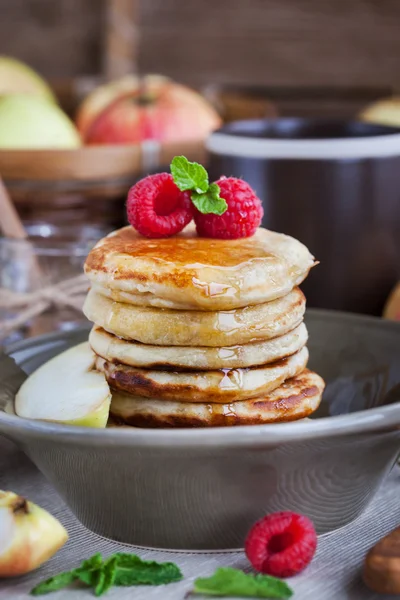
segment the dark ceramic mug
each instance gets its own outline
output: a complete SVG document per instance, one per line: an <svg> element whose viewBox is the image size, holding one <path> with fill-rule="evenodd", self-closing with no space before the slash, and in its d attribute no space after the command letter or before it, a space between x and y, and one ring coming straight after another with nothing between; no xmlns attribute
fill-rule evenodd
<svg viewBox="0 0 400 600"><path fill-rule="evenodd" d="M245 178L256 191L264 205L263 226L294 236L306 244L321 264L313 270L303 287L310 306L373 314L380 314L389 292L400 277L400 130L366 123L302 119L287 119L242 121L229 124L212 134L207 142L211 177L216 180L221 174Z"/></svg>

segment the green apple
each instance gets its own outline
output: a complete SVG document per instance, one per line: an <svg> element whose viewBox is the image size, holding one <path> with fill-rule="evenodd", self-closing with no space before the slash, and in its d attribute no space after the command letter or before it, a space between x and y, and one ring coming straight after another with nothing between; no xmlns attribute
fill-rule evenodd
<svg viewBox="0 0 400 600"><path fill-rule="evenodd" d="M400 127L400 96L393 96L388 98L384 98L373 103L364 108L362 112L358 116L360 120L377 124L395 127Z"/></svg>
<svg viewBox="0 0 400 600"><path fill-rule="evenodd" d="M12 492L0 490L0 578L27 574L36 569L54 555L68 540L68 535L64 527L51 515L46 511L33 503Z"/></svg>
<svg viewBox="0 0 400 600"><path fill-rule="evenodd" d="M6 56L0 56L0 95L13 93L34 94L42 97L53 102L56 102L55 96L47 83L34 71L30 67L16 59Z"/></svg>
<svg viewBox="0 0 400 600"><path fill-rule="evenodd" d="M71 149L81 146L80 136L75 126L67 116L57 105L37 96L20 94L0 95L0 149L52 149L56 148Z"/></svg>
<svg viewBox="0 0 400 600"><path fill-rule="evenodd" d="M103 374L95 370L95 356L87 341L58 355L43 365L27 378L16 395L15 404L15 411L17 415L23 418L96 428L104 428L107 424L111 399L111 393L107 382Z"/></svg>

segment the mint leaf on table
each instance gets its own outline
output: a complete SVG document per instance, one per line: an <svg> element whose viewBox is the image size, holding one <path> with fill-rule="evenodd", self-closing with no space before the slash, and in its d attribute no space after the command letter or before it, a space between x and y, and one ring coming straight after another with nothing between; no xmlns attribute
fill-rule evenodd
<svg viewBox="0 0 400 600"><path fill-rule="evenodd" d="M97 553L90 558L82 562L80 567L79 567L73 571L78 579L83 583L91 587L95 587L99 579L99 572L101 572L103 568L103 561L102 557L100 553Z"/></svg>
<svg viewBox="0 0 400 600"><path fill-rule="evenodd" d="M102 556L98 553L81 563L80 567L68 572L57 575L39 584L31 591L31 595L40 595L59 590L78 580L93 589L95 596L99 597L106 593L113 586L160 585L180 581L183 577L179 567L173 563L158 563L154 561L144 561L137 555L125 553L116 553L103 561Z"/></svg>
<svg viewBox="0 0 400 600"><path fill-rule="evenodd" d="M103 565L103 561L102 557L100 553L97 553L88 559L84 560L79 568L79 569L90 570L98 568L102 566Z"/></svg>
<svg viewBox="0 0 400 600"><path fill-rule="evenodd" d="M207 191L209 187L208 174L205 168L201 165L197 163L188 161L185 156L175 156L171 163L170 169L175 183L181 191L191 190L199 193L203 193Z"/></svg>
<svg viewBox="0 0 400 600"><path fill-rule="evenodd" d="M46 594L57 591L69 585L76 580L76 576L74 571L67 572L61 573L44 581L40 583L31 590L31 595L37 596Z"/></svg>
<svg viewBox="0 0 400 600"><path fill-rule="evenodd" d="M107 592L114 584L116 573L116 567L117 559L115 555L106 560L101 569L96 571L92 572L96 574L96 580L94 588L94 592L96 597L101 596ZM93 582L92 585L93 588Z"/></svg>
<svg viewBox="0 0 400 600"><path fill-rule="evenodd" d="M221 597L225 596L258 598L281 599L290 598L294 593L287 584L283 581L274 577L258 574L257 575L247 574L242 571L233 568L227 567L217 569L213 576L206 578L195 579L193 593Z"/></svg>
<svg viewBox="0 0 400 600"><path fill-rule="evenodd" d="M99 552L81 563L81 566L74 570L73 572L79 580L89 586L94 587L98 579L98 572L102 570L103 566L103 559L100 553Z"/></svg>
<svg viewBox="0 0 400 600"><path fill-rule="evenodd" d="M114 585L119 586L148 585L161 585L179 581L184 578L178 566L174 563L158 563L154 561L148 561L142 560L139 556L132 554L118 553L114 556L117 558L116 573Z"/></svg>
<svg viewBox="0 0 400 600"><path fill-rule="evenodd" d="M228 208L227 202L220 195L220 187L215 183L209 184L208 174L205 168L201 165L195 162L190 162L183 156L176 156L172 161L170 167L174 182L181 191L191 191L191 199L196 208L203 214L211 214L222 215Z"/></svg>
<svg viewBox="0 0 400 600"><path fill-rule="evenodd" d="M226 200L220 196L220 188L216 183L212 183L206 193L200 194L193 192L191 196L192 201L195 206L201 213L206 214L212 213L214 214L221 215L227 210L228 206Z"/></svg>
<svg viewBox="0 0 400 600"><path fill-rule="evenodd" d="M105 587L105 572L102 570L98 570L96 574L96 580L94 588L94 593L97 598L103 594L103 590Z"/></svg>
<svg viewBox="0 0 400 600"><path fill-rule="evenodd" d="M75 575L76 579L80 581L90 587L96 587L99 578L99 574L102 570L102 567L98 567L97 569L87 570L79 568L73 571Z"/></svg>

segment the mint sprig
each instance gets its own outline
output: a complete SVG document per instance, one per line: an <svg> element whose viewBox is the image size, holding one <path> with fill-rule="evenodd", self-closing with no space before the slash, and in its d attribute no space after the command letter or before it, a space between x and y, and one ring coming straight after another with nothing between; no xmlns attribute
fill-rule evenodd
<svg viewBox="0 0 400 600"><path fill-rule="evenodd" d="M208 173L203 166L195 162L190 162L183 156L177 156L173 158L170 167L174 182L181 191L190 191L192 201L195 206L201 213L206 214L212 213L217 215L221 215L227 210L228 206L226 200L220 196L220 187L215 183L209 183Z"/></svg>
<svg viewBox="0 0 400 600"><path fill-rule="evenodd" d="M194 585L193 594L198 594L222 597L226 596L235 597L242 597L279 599L286 599L291 597L293 592L289 586L283 581L274 577L258 574L257 575L247 574L240 570L228 567L223 568L218 568L212 576L208 578L199 578L195 580Z"/></svg>
<svg viewBox="0 0 400 600"><path fill-rule="evenodd" d="M95 596L99 597L106 593L113 586L160 585L180 581L183 577L179 567L173 563L158 563L154 561L144 561L137 555L125 553L117 553L104 560L100 554L96 554L89 559L84 561L79 567L71 571L59 574L37 585L30 593L35 596L44 595L62 589L77 581L78 581L93 589Z"/></svg>
<svg viewBox="0 0 400 600"><path fill-rule="evenodd" d="M208 174L205 168L201 165L197 163L188 161L185 156L177 156L172 159L170 169L175 183L181 191L192 190L200 194L207 192L209 185Z"/></svg>

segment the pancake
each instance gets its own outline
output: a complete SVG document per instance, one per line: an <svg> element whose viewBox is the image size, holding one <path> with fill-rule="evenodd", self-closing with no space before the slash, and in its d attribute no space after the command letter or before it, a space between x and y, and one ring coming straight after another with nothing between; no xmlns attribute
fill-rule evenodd
<svg viewBox="0 0 400 600"><path fill-rule="evenodd" d="M88 255L85 265L85 273L93 284L122 295L113 298L138 305L180 309L227 310L270 301L285 295L294 287L303 281L314 264L314 259L305 246L289 236L259 228L253 237L234 240L207 239L198 237L192 223L180 234L171 238L154 240L142 237L130 226L112 233L98 242Z"/></svg>
<svg viewBox="0 0 400 600"><path fill-rule="evenodd" d="M89 336L89 342L94 352L99 356L112 363L119 363L131 366L158 369L176 368L185 369L202 369L211 370L215 369L249 367L270 363L289 356L300 350L307 343L308 335L305 324L301 323L296 328L282 336L270 340L250 343L244 345L228 346L215 348L202 346L198 347L174 346L167 347L150 345L124 340L113 335L98 327L92 329Z"/></svg>
<svg viewBox="0 0 400 600"><path fill-rule="evenodd" d="M104 374L111 388L133 395L138 396L183 402L202 402L229 403L259 396L267 393L280 386L286 380L299 374L306 366L308 359L308 351L305 347L298 352L287 358L265 366L241 369L228 369L209 371L197 371L177 372L141 369L120 364L114 364L99 357L96 360L96 369Z"/></svg>
<svg viewBox="0 0 400 600"><path fill-rule="evenodd" d="M236 402L232 404L212 404L184 403L173 401L163 401L152 399L145 399L114 392L112 396L111 409L111 426L130 425L136 427L160 428L233 426L275 423L304 419L314 412L319 406L324 386L322 378L308 370L304 370L301 374L287 381L268 395L251 400Z"/></svg>
<svg viewBox="0 0 400 600"><path fill-rule="evenodd" d="M303 294L298 287L285 296L272 302L226 311L189 311L141 307L113 301L91 290L85 301L83 311L88 319L107 331L125 339L138 341L144 344L167 346L198 346L217 347L228 346L275 338L285 334L300 324L304 315L306 302Z"/></svg>
<svg viewBox="0 0 400 600"><path fill-rule="evenodd" d="M148 425L148 419L142 421L143 425L133 426L135 425L130 425L117 417L110 415L106 427L110 429L129 429L148 428L152 427L157 428L163 427L164 428L168 428L168 424L164 425L162 424ZM311 421L310 417L303 418L295 419L294 422L299 424ZM273 421L272 423L280 424L279 421ZM195 404L196 407L202 406L199 404ZM139 398L140 402L144 399ZM189 427L188 424L184 426ZM145 400L146 403L149 400ZM285 421L281 421L282 424ZM256 424L255 422L251 424Z"/></svg>

